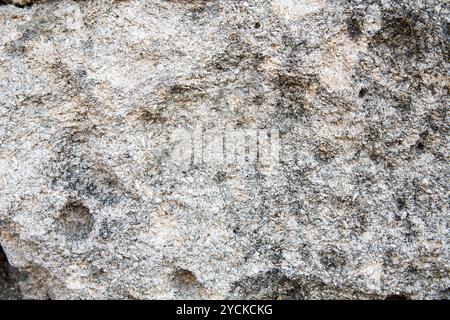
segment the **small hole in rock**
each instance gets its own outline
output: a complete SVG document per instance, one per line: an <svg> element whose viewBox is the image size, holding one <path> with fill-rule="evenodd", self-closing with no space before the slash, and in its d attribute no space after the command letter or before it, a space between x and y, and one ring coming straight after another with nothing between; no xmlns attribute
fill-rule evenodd
<svg viewBox="0 0 450 320"><path fill-rule="evenodd" d="M369 91L365 88L364 88L360 89L360 90L358 94L359 98L363 98L368 92Z"/></svg>
<svg viewBox="0 0 450 320"><path fill-rule="evenodd" d="M60 229L65 235L74 240L82 240L87 238L93 227L93 218L89 209L81 201L77 200L69 200L65 205L61 211L58 222Z"/></svg>
<svg viewBox="0 0 450 320"><path fill-rule="evenodd" d="M0 300L20 299L21 297L20 290L18 284L19 279L20 281L20 275L19 271L10 264L4 251L0 245Z"/></svg>
<svg viewBox="0 0 450 320"><path fill-rule="evenodd" d="M261 26L260 22L256 22L254 25L255 30L256 29L259 29Z"/></svg>
<svg viewBox="0 0 450 320"><path fill-rule="evenodd" d="M197 279L195 275L190 271L185 269L179 269L173 274L175 279L180 283L186 285L191 285L197 283Z"/></svg>
<svg viewBox="0 0 450 320"><path fill-rule="evenodd" d="M424 144L422 143L424 142L419 142L416 146L418 151L423 151L425 148Z"/></svg>

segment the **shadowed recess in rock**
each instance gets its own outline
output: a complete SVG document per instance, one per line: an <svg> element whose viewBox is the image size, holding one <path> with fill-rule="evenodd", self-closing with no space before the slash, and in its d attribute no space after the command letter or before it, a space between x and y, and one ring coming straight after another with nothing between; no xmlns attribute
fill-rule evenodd
<svg viewBox="0 0 450 320"><path fill-rule="evenodd" d="M84 205L81 201L77 200L69 200L62 209L60 214L58 218L58 224L63 234L67 237L73 240L82 240L87 238L92 230L94 220L90 212L88 207Z"/></svg>
<svg viewBox="0 0 450 320"><path fill-rule="evenodd" d="M21 298L21 294L18 285L18 277L19 273L17 269L12 266L9 262L5 253L0 244L0 300L4 300L15 299Z"/></svg>
<svg viewBox="0 0 450 320"><path fill-rule="evenodd" d="M178 299L193 299L205 297L206 291L204 287L199 281L193 272L185 269L180 268L175 270L172 274L172 280L174 287L175 294Z"/></svg>

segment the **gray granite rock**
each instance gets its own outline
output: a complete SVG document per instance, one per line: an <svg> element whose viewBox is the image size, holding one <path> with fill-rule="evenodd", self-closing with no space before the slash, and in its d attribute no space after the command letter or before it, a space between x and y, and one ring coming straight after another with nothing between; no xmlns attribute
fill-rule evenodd
<svg viewBox="0 0 450 320"><path fill-rule="evenodd" d="M6 255L0 261L0 297L50 299L251 298L297 299L328 298L415 298L436 299L449 297L448 132L448 1L276 0L233 1L195 0L138 0L40 1L13 1L17 5L0 5L0 245Z"/></svg>

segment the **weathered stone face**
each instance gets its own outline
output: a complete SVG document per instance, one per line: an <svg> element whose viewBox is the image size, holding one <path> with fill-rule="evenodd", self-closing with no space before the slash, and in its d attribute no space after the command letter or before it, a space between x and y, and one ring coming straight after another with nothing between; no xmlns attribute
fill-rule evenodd
<svg viewBox="0 0 450 320"><path fill-rule="evenodd" d="M443 1L350 1L304 0L242 1L161 0L151 1L61 1L40 1L30 6L1 5L0 15L0 243L6 254L4 261L18 274L8 280L8 286L24 298L279 298L283 299L338 298L448 298L448 127L447 114L448 4ZM25 5L26 1L2 1ZM0 290L5 282L0 272Z"/></svg>

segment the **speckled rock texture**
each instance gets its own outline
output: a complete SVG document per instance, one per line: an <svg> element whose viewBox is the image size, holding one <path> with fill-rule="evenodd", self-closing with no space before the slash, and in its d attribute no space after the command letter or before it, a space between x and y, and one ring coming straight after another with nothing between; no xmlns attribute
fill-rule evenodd
<svg viewBox="0 0 450 320"><path fill-rule="evenodd" d="M214 298L309 299L449 299L448 124L448 1L434 0L256 0L252 1L212 0L159 0L13 1L0 4L0 265L0 298L73 299L210 299ZM263 146L266 141L273 151L269 167L261 161ZM182 157L173 156L177 146L185 150ZM209 148L208 143L216 138L221 147ZM226 132L236 133L234 141ZM187 134L174 135L180 129Z"/></svg>

